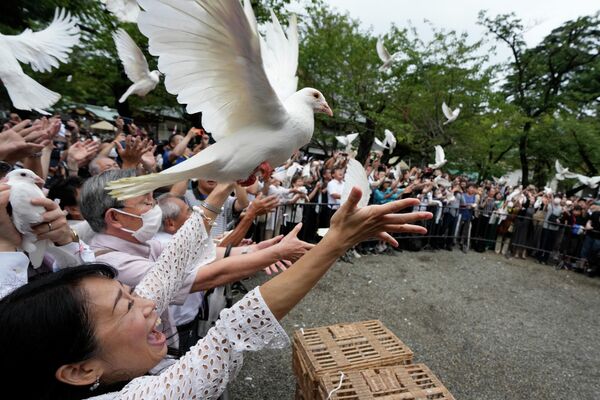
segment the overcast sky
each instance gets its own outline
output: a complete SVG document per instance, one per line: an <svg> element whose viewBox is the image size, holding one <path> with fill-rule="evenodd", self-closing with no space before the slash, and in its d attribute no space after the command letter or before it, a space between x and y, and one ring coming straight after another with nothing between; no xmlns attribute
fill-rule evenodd
<svg viewBox="0 0 600 400"><path fill-rule="evenodd" d="M431 39L430 30L423 21L428 18L437 28L441 27L448 30L465 31L473 38L479 38L485 31L476 24L478 12L482 9L489 10L490 15L514 11L524 22L526 26L535 26L526 33L525 38L529 46L534 46L555 27L566 21L580 16L592 14L600 9L600 1L594 0L411 0L326 0L327 3L341 11L348 11L352 17L361 20L365 29L371 27L376 35L386 33L393 22L399 26L407 26L409 20L416 26L422 39ZM498 46L498 61L505 61L509 56L508 50L503 47Z"/></svg>

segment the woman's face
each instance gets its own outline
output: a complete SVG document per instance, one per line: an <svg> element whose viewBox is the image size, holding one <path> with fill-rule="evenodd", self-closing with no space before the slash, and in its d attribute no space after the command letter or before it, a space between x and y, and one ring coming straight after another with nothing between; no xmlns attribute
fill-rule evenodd
<svg viewBox="0 0 600 400"><path fill-rule="evenodd" d="M113 279L94 277L83 281L82 285L88 297L89 306L99 350L95 358L100 360L103 370L100 378L101 382L110 383L134 378L143 375L156 365L167 353L166 336L156 330L158 315L153 301L139 297L131 292L131 288Z"/></svg>

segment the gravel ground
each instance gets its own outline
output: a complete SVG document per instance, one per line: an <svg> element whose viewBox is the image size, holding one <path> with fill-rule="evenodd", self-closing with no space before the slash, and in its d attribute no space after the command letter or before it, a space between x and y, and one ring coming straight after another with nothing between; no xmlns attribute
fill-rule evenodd
<svg viewBox="0 0 600 400"><path fill-rule="evenodd" d="M312 327L378 318L414 351L415 362L426 363L457 399L600 399L600 347L597 342L600 331L600 280L522 260L509 260L491 253L443 252L398 253L391 255L365 256L351 264L339 262L304 300L283 320L283 326L289 334L301 327ZM291 369L291 348L284 350L248 354L242 369L230 392L232 399L293 399L295 379ZM248 288L260 284L264 277L245 282Z"/></svg>

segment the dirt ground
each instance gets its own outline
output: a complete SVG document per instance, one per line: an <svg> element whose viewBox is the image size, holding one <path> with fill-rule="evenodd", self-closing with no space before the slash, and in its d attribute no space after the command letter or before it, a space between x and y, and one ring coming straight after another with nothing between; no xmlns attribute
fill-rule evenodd
<svg viewBox="0 0 600 400"><path fill-rule="evenodd" d="M289 335L301 327L312 327L378 318L414 351L415 362L426 363L457 399L489 400L512 399L600 399L600 280L524 260L509 260L491 253L438 252L400 252L393 255L363 256L352 264L339 262L304 300L282 322ZM230 399L293 399L295 380L291 367L291 348L284 350L248 354L241 372L230 388ZM258 277L244 283L249 287L254 287L266 278Z"/></svg>

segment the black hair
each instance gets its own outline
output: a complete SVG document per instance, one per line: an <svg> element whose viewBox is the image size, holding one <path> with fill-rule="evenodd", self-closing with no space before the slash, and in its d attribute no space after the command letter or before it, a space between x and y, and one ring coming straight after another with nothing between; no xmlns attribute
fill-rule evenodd
<svg viewBox="0 0 600 400"><path fill-rule="evenodd" d="M47 197L53 200L59 199L61 209L65 210L65 207L78 205L77 194L77 189L81 188L84 182L82 178L78 176L71 176L73 177L59 179L53 182L49 189Z"/></svg>
<svg viewBox="0 0 600 400"><path fill-rule="evenodd" d="M94 325L90 316L86 294L81 287L81 282L88 277L104 277L111 280L117 276L116 270L107 264L93 263L65 269L55 273L48 274L17 289L0 300L0 374L3 391L17 393L18 399L83 399L97 394L101 391L90 392L90 387L69 385L58 380L55 376L57 369L63 365L83 361L94 356L99 348L94 333Z"/></svg>

